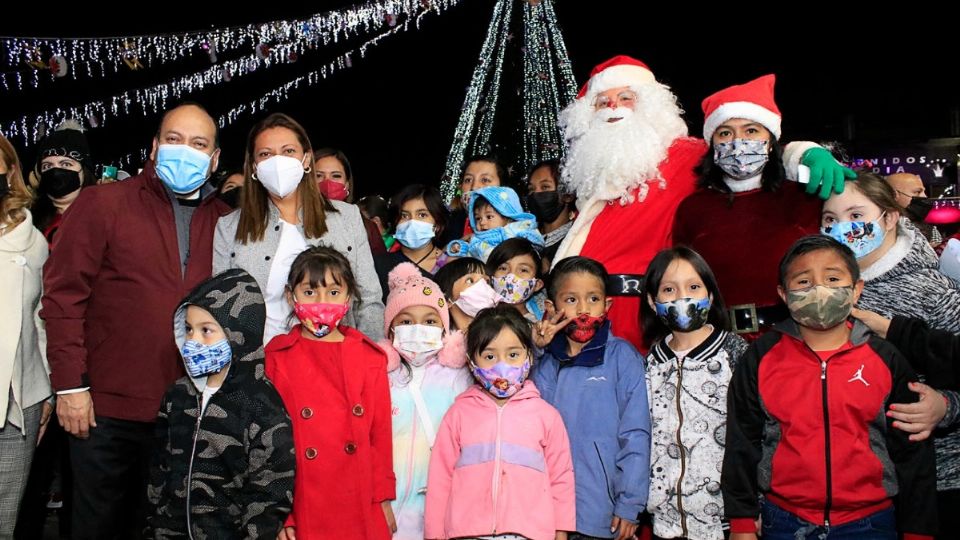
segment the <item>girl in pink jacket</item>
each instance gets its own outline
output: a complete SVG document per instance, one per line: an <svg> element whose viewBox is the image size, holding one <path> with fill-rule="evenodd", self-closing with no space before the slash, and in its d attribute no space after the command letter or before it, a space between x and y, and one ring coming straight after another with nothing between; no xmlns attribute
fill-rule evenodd
<svg viewBox="0 0 960 540"><path fill-rule="evenodd" d="M533 382L526 379L531 367L533 345L529 323L510 305L501 305L481 311L471 325L467 337L467 349L471 370L478 383L461 394L445 415L440 425L431 457L427 485L424 534L427 539L469 538L550 540L567 538L565 531L575 531L575 494L573 468L568 438L560 414L541 397Z"/></svg>

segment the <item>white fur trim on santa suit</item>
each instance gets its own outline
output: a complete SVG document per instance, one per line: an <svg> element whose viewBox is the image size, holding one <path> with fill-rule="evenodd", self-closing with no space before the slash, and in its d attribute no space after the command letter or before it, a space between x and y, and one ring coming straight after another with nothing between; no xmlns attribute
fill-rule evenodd
<svg viewBox="0 0 960 540"><path fill-rule="evenodd" d="M821 146L813 142L803 141L798 142L793 142L784 146L783 157L786 179L793 181L798 181L798 168L804 154L809 150L813 148L818 148Z"/></svg>
<svg viewBox="0 0 960 540"><path fill-rule="evenodd" d="M637 86L656 82L655 78L650 70L634 65L620 65L607 68L589 80L587 92L583 99L591 100L598 94L614 88Z"/></svg>
<svg viewBox="0 0 960 540"><path fill-rule="evenodd" d="M732 193L740 193L760 189L762 186L762 173L753 177L742 180L737 180L724 176L723 180Z"/></svg>
<svg viewBox="0 0 960 540"><path fill-rule="evenodd" d="M589 235L593 222L608 204L614 204L614 202L595 198L578 205L579 213L559 247L553 259L551 269L562 259L579 255Z"/></svg>
<svg viewBox="0 0 960 540"><path fill-rule="evenodd" d="M717 128L728 120L738 118L757 122L765 127L779 140L781 136L781 116L755 103L749 102L730 102L720 106L705 119L703 136L705 141L712 142L712 137Z"/></svg>

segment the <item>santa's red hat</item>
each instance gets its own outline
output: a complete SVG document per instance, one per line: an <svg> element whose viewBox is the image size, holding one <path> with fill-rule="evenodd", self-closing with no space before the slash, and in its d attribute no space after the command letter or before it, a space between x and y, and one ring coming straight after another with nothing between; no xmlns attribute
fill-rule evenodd
<svg viewBox="0 0 960 540"><path fill-rule="evenodd" d="M741 85L735 85L719 91L705 99L702 104L705 119L703 137L709 144L716 129L725 122L731 119L738 118L754 121L766 127L779 140L781 136L781 122L782 116L774 100L775 75L770 74Z"/></svg>
<svg viewBox="0 0 960 540"><path fill-rule="evenodd" d="M629 56L618 55L598 65L591 71L589 80L584 84L577 96L578 100L586 96L591 98L602 92L615 88L637 86L656 82L653 74L646 64Z"/></svg>

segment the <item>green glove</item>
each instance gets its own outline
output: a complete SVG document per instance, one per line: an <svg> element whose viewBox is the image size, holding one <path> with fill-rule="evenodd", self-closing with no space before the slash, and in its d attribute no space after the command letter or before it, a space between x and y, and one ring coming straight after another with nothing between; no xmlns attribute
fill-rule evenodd
<svg viewBox="0 0 960 540"><path fill-rule="evenodd" d="M856 178L856 173L851 169L840 165L833 157L829 151L821 147L817 147L806 150L799 161L810 169L810 177L805 192L812 195L819 189L819 198L827 200L834 190L837 194L843 193L845 180Z"/></svg>

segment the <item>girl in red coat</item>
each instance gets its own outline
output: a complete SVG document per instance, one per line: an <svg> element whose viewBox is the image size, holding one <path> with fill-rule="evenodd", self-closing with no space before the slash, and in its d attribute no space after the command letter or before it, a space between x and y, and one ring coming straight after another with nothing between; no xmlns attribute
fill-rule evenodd
<svg viewBox="0 0 960 540"><path fill-rule="evenodd" d="M387 357L371 340L353 328L338 326L350 306L357 285L349 263L338 251L318 245L301 253L292 264L287 286L287 296L300 323L287 334L275 337L266 348L266 372L278 391L293 422L295 447L297 457L293 510L277 540L355 539L360 540L388 540L395 525L390 517L388 524L389 503L395 496L395 478L392 465L392 435L390 397L386 369Z"/></svg>

